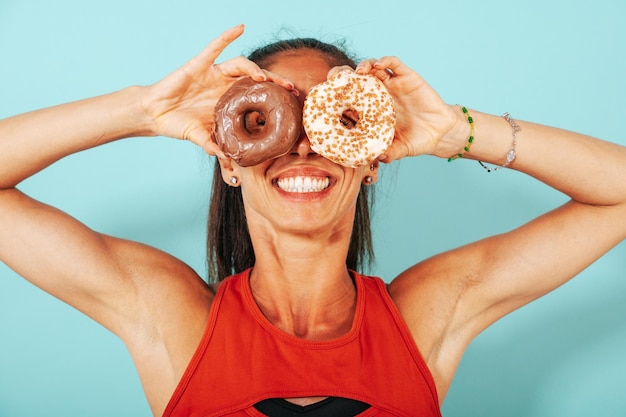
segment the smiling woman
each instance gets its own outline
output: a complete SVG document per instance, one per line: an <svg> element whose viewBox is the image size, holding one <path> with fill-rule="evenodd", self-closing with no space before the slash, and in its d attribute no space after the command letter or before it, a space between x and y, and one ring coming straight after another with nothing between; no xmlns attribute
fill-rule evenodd
<svg viewBox="0 0 626 417"><path fill-rule="evenodd" d="M204 51L165 78L149 86L125 88L117 92L11 117L0 122L0 259L27 280L79 310L112 331L124 342L135 364L154 416L281 416L287 414L377 416L438 416L464 351L479 333L507 314L564 284L626 237L626 148L591 137L445 103L436 91L400 59L389 55L356 63L336 46L306 38L283 41L258 49L249 56L218 61L222 53L245 29L239 25L220 34ZM16 188L20 183L62 158L107 143L137 136L163 136L190 141L216 159L210 210L208 253L211 275L208 285L194 270L176 257L144 244L96 232L64 212L35 200ZM360 272L372 255L369 196L383 165L424 154L444 159L472 159L522 172L570 197L567 203L511 231L483 239L420 261L387 282ZM246 163L226 155L213 136L218 124L215 108L228 90L242 79L272 83L297 101L299 111L312 90L341 73L374 78L391 96L396 117L392 144L376 158L352 168L314 150L307 131L295 120L297 136L286 150ZM409 229L416 217L407 215L402 222ZM362 118L347 114L358 125Z"/></svg>
<svg viewBox="0 0 626 417"><path fill-rule="evenodd" d="M215 169L208 232L209 230L208 252L210 264L211 278L217 282L237 271L241 271L253 266L255 261L252 243L247 235L249 226L246 221L240 188L231 188L230 178L237 178L237 185L241 175L234 171L238 168L230 164L226 171L216 164ZM326 80L326 76L331 67L344 65L353 66L357 65L344 52L335 47L310 39L296 39L268 45L252 53L249 57L262 66L270 64L276 65L281 55L287 62L284 66L288 72L303 83L297 90L302 105L310 87ZM300 171L292 171L288 176L284 174L271 179L270 186L291 194L290 199L319 199L331 184L336 185L337 179L321 169L314 170L312 166L304 165ZM347 261L348 268L355 270L363 268L373 254L369 215L370 187L361 186L359 191ZM313 154L308 137L300 137L298 145L293 147L293 154L300 152ZM314 194L300 195L306 184L310 184L318 191ZM275 209L274 213L285 219L283 209ZM242 238L234 241L228 237L234 233ZM317 219L322 213L314 212L309 219ZM375 170L366 175L373 178ZM311 69L319 68L316 75ZM326 160L318 158L318 164ZM242 185L249 183L242 181ZM240 230L233 231L235 227Z"/></svg>

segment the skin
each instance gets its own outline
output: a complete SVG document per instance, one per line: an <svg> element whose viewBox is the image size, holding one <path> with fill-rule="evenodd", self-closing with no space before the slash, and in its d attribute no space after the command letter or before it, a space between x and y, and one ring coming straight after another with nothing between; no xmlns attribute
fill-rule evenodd
<svg viewBox="0 0 626 417"><path fill-rule="evenodd" d="M266 314L277 319L284 330L305 338L319 339L332 338L342 334L344 329L328 328L328 323L340 320L349 328L351 323L350 315L355 299L355 292L345 264L358 193L365 176L377 174L366 167L351 169L335 164L313 152L304 131L299 140L289 154L253 167L242 168L228 160L221 161L224 180L236 175L240 180L250 234L258 258L251 277L251 287ZM268 69L293 81L299 92L299 97L304 97L310 88L325 80L330 68L318 54L280 57L279 62ZM291 193L281 190L276 183L279 179L298 176L330 177L330 186L321 192ZM263 277L273 275L278 279L267 280Z"/></svg>
<svg viewBox="0 0 626 417"><path fill-rule="evenodd" d="M376 176L380 165L351 169L338 166L312 152L305 134L287 155L246 169L223 157L211 138L213 106L230 85L243 76L271 80L293 91L302 100L310 87L326 79L331 70L317 54L285 55L265 71L243 57L215 64L220 52L244 31L240 25L225 32L189 63L152 86L130 88L107 95L0 120L0 259L29 281L92 317L123 340L133 358L154 415L161 415L201 338L217 286L209 287L193 270L179 260L154 248L95 232L67 214L28 197L15 187L24 180L64 156L123 138L135 136L165 136L192 141L211 155L219 155L224 181L238 177L257 261L250 280L253 294L264 314L279 328L298 337L314 340L333 339L347 332L354 316L355 291L346 269L345 262L358 190L366 175ZM572 197L569 203L513 231L455 249L414 265L391 281L388 288L434 378L441 403L445 396L462 355L473 338L497 319L561 285L626 237L626 150L622 147L578 134L519 121L518 157L510 167L526 173ZM393 56L362 62L356 71L373 74L382 80L396 100L397 128L393 145L379 160L386 163L406 157L430 154L445 158L460 152L470 130L459 108L445 104L420 76ZM477 139L466 157L500 165L510 146L511 126L501 118L470 110L475 121ZM289 194L277 187L277 179L299 175L331 178L329 187L317 193ZM291 399L302 405L320 399Z"/></svg>
<svg viewBox="0 0 626 417"><path fill-rule="evenodd" d="M351 329L355 309L356 291L345 265L358 193L366 175L377 177L377 162L372 167L348 168L333 163L312 151L309 140L304 132L289 154L253 167L243 168L229 160L221 160L223 178L227 182L232 175L240 179L248 225L257 260L251 275L251 289L262 311L276 326L284 331L305 339L321 340L337 338ZM310 88L326 80L330 68L319 54L306 53L281 57L268 70L290 79L295 85L301 102ZM330 178L329 187L321 192L291 193L281 190L277 184L279 179L308 175L317 178ZM322 397L288 399L293 402L302 405L314 403Z"/></svg>

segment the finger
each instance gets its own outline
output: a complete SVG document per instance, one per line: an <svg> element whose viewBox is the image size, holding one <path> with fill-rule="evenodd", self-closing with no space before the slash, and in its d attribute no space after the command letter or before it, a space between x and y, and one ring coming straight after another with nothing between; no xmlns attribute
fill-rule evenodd
<svg viewBox="0 0 626 417"><path fill-rule="evenodd" d="M212 141L207 141L209 142L205 142L202 146L203 150L209 155L216 156L220 159L226 159L227 157L221 149L216 143Z"/></svg>
<svg viewBox="0 0 626 417"><path fill-rule="evenodd" d="M201 128L197 128L197 129L190 131L186 139L195 144L201 147L207 154L217 156L220 158L226 158L226 157L222 150L213 139L213 135L205 129Z"/></svg>
<svg viewBox="0 0 626 417"><path fill-rule="evenodd" d="M388 81L396 76L390 69L378 69L374 68L369 72L381 81L386 84L387 82Z"/></svg>
<svg viewBox="0 0 626 417"><path fill-rule="evenodd" d="M285 88L293 93L297 96L299 93L295 86L293 82L287 78L280 75L267 70L262 70L265 74L267 80L275 83Z"/></svg>
<svg viewBox="0 0 626 417"><path fill-rule="evenodd" d="M327 75L327 79L329 79L333 77L340 72L345 71L349 71L353 72L355 70L354 69L347 65L342 65L344 66L337 66L330 69Z"/></svg>
<svg viewBox="0 0 626 417"><path fill-rule="evenodd" d="M226 76L235 78L243 76L248 76L252 78L256 81L266 81L267 79L266 73L255 63L242 56L240 56L226 61L217 65L222 74Z"/></svg>
<svg viewBox="0 0 626 417"><path fill-rule="evenodd" d="M398 141L394 141L384 153L380 155L377 159L381 162L386 163L390 163L394 161L402 158L408 155L408 150L405 145Z"/></svg>
<svg viewBox="0 0 626 417"><path fill-rule="evenodd" d="M271 81L293 92L297 95L298 93L293 82L290 80L280 75L267 70L261 69L257 64L242 56L240 56L224 62L217 65L221 73L226 76L236 78L248 76L257 81Z"/></svg>
<svg viewBox="0 0 626 417"><path fill-rule="evenodd" d="M372 63L372 69L369 71L384 83L386 83L393 78L406 75L414 72L405 65L396 57L386 56Z"/></svg>
<svg viewBox="0 0 626 417"><path fill-rule="evenodd" d="M403 63L398 57L392 56L386 56L377 60L373 65L373 69L380 71L384 71L390 76L416 75L415 71Z"/></svg>
<svg viewBox="0 0 626 417"><path fill-rule="evenodd" d="M356 68L355 71L359 74L363 75L367 74L371 72L374 64L377 60L372 58L372 59L365 60L359 63Z"/></svg>
<svg viewBox="0 0 626 417"><path fill-rule="evenodd" d="M228 29L207 45L207 47L195 58L206 64L213 63L229 44L230 44L244 32L244 25L240 24L232 28Z"/></svg>

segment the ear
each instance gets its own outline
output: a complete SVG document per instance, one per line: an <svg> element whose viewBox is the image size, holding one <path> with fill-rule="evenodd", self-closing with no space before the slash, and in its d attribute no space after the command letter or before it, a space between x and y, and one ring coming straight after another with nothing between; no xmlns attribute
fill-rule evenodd
<svg viewBox="0 0 626 417"><path fill-rule="evenodd" d="M239 186L241 182L241 178L239 169L239 165L235 163L232 159L228 158L218 158L218 160L220 167L222 178L225 183L230 186Z"/></svg>
<svg viewBox="0 0 626 417"><path fill-rule="evenodd" d="M362 183L365 185L371 185L377 182L378 178L379 162L380 161L376 160L369 164L369 166L364 167L362 175Z"/></svg>

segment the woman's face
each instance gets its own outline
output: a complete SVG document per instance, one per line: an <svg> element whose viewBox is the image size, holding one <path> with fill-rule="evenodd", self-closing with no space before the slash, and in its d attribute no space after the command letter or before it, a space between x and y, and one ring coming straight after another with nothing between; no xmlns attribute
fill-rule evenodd
<svg viewBox="0 0 626 417"><path fill-rule="evenodd" d="M240 178L241 188L249 227L252 235L257 227L301 233L332 233L334 237L339 232L345 231L349 240L351 233L355 206L360 187L365 175L373 175L369 167L347 168L336 164L312 151L306 134L303 130L299 139L288 154L251 167L240 167L233 163L234 174ZM277 62L266 69L292 80L299 92L299 98L301 105L310 88L326 80L330 68L318 52L304 51L282 53Z"/></svg>

